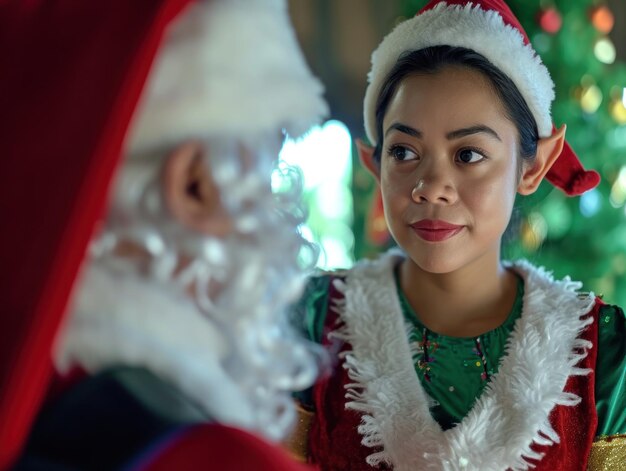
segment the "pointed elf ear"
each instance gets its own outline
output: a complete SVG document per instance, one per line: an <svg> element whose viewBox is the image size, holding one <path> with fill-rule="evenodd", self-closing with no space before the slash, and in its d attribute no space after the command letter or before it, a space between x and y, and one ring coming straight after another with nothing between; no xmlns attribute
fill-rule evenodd
<svg viewBox="0 0 626 471"><path fill-rule="evenodd" d="M169 155L163 169L161 182L165 203L171 215L181 224L189 229L207 235L218 236L226 236L232 229L232 221L221 202L219 190L210 173L205 157L207 151L201 143L194 141L186 141L176 147Z"/></svg>
<svg viewBox="0 0 626 471"><path fill-rule="evenodd" d="M360 160L364 166L375 178L378 183L380 183L380 162L377 162L374 156L374 147L366 144L360 139L355 140Z"/></svg>
<svg viewBox="0 0 626 471"><path fill-rule="evenodd" d="M539 139L537 147L537 152L534 162L524 168L517 190L521 195L528 195L534 193L543 179L561 155L565 141L565 135L566 127L564 124L560 129L556 130L551 136Z"/></svg>

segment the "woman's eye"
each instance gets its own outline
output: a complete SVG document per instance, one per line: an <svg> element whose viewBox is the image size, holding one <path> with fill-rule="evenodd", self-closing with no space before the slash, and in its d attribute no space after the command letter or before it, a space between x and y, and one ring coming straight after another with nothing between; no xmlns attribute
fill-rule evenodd
<svg viewBox="0 0 626 471"><path fill-rule="evenodd" d="M476 163L486 158L482 154L477 151L470 149L462 149L458 154L458 160L464 163Z"/></svg>
<svg viewBox="0 0 626 471"><path fill-rule="evenodd" d="M399 161L407 161L419 159L416 153L403 146L393 146L388 152L390 156Z"/></svg>

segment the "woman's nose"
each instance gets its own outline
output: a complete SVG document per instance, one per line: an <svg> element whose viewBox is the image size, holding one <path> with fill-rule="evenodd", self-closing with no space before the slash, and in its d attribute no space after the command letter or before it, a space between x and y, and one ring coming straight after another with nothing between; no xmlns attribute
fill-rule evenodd
<svg viewBox="0 0 626 471"><path fill-rule="evenodd" d="M424 176L418 179L411 191L411 197L414 202L419 204L424 203L441 204L448 205L453 204L457 201L458 195L451 181L440 174L436 175Z"/></svg>

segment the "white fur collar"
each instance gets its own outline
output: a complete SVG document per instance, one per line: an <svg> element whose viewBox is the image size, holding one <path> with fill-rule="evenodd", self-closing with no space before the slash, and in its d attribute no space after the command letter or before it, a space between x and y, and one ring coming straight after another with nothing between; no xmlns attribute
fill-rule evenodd
<svg viewBox="0 0 626 471"><path fill-rule="evenodd" d="M346 407L364 413L359 429L364 446L379 447L383 450L369 455L366 462L373 466L385 461L397 470L433 469L440 470L521 470L529 468L526 458L541 459L542 455L530 449L532 443L551 445L560 441L549 421L549 413L557 405L573 406L581 402L579 397L563 391L567 380L572 375L584 375L590 372L576 367L592 344L577 337L592 320L587 314L595 301L593 295L580 299L575 291L582 285L569 279L554 281L550 274L523 261L511 265L526 280L522 316L516 322L499 369L466 417L455 427L444 432L431 416L428 397L415 373L404 320L395 287L393 268L401 254L394 250L377 261L364 261L349 272L345 282L335 282L345 296L336 307L344 324L334 335L347 341L353 350L345 353L345 366L352 381L347 387Z"/></svg>
<svg viewBox="0 0 626 471"><path fill-rule="evenodd" d="M83 274L73 302L72 311L55 344L55 364L62 373L74 365L79 365L91 373L118 366L142 367L175 386L210 417L221 422L252 429L254 425L254 410L240 388L223 369L221 362L227 351L222 335L209 319L204 318L190 299L165 284L161 287L146 283L139 276L128 273L115 273L91 263Z"/></svg>

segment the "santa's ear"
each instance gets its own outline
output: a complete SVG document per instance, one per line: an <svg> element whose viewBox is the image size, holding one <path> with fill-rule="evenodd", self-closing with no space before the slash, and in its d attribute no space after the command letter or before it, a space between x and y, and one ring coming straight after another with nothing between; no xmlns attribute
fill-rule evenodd
<svg viewBox="0 0 626 471"><path fill-rule="evenodd" d="M168 156L163 168L161 181L163 194L166 206L173 218L189 229L206 235L223 236L229 233L232 229L232 221L221 202L219 190L211 175L206 156L207 148L201 143L197 141L186 141L174 148Z"/></svg>
<svg viewBox="0 0 626 471"><path fill-rule="evenodd" d="M565 139L566 126L564 125L559 129L554 131L552 135L548 137L539 139L537 147L537 153L534 162L523 169L522 175L518 185L518 194L527 195L534 193L543 179L560 155L564 145Z"/></svg>
<svg viewBox="0 0 626 471"><path fill-rule="evenodd" d="M360 139L356 139L356 144L359 156L361 162L368 171L376 178L377 182L380 182L380 162L376 161L374 154L375 148L371 146L366 144Z"/></svg>

